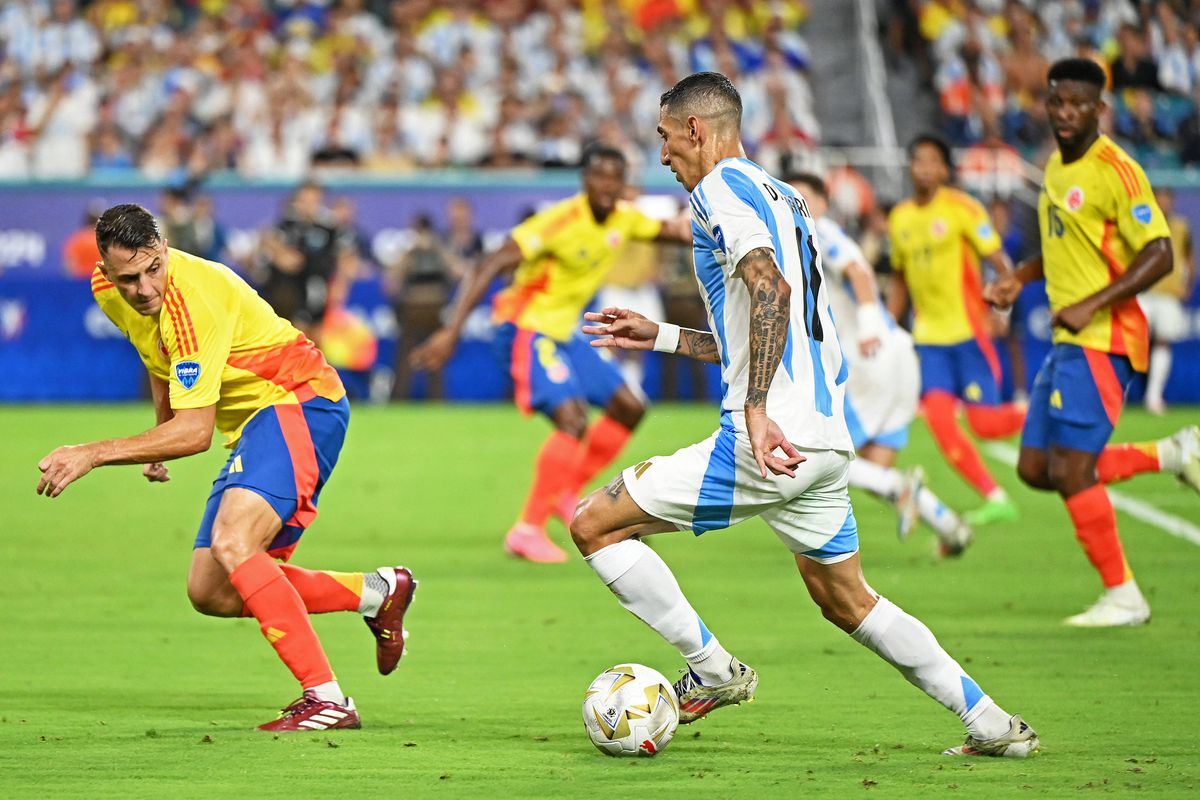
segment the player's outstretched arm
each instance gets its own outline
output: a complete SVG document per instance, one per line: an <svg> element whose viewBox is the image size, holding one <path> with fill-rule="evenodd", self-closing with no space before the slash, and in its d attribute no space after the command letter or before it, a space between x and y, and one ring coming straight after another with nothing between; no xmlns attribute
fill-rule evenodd
<svg viewBox="0 0 1200 800"><path fill-rule="evenodd" d="M784 436L780 428L767 415L767 397L770 386L781 362L787 340L790 317L790 286L777 266L770 248L756 248L745 255L737 266L750 294L750 352L748 385L744 409L748 436L762 477L766 479L768 468L773 474L795 477L794 467L805 460L794 446ZM780 448L786 456L780 459L775 453Z"/></svg>
<svg viewBox="0 0 1200 800"><path fill-rule="evenodd" d="M1173 253L1169 239L1164 237L1148 242L1133 260L1127 270L1109 285L1078 302L1057 311L1052 318L1052 324L1076 333L1088 325L1095 314L1100 310L1115 303L1135 296L1172 271Z"/></svg>
<svg viewBox="0 0 1200 800"><path fill-rule="evenodd" d="M898 323L902 323L909 308L909 293L907 285L902 273L895 272L889 284L886 301L887 310Z"/></svg>
<svg viewBox="0 0 1200 800"><path fill-rule="evenodd" d="M495 278L502 274L515 270L522 260L522 253L516 242L510 236L500 248L484 257L461 284L458 296L453 305L447 322L425 342L414 349L410 356L410 364L417 369L437 369L443 366L453 354L463 326L472 309L478 304Z"/></svg>
<svg viewBox="0 0 1200 800"><path fill-rule="evenodd" d="M151 464L192 455L207 450L211 445L215 419L215 405L197 409L183 409L176 411L170 420L136 436L60 447L50 453L37 464L42 474L37 485L37 493L49 497L57 497L72 483L99 466L123 464Z"/></svg>
<svg viewBox="0 0 1200 800"><path fill-rule="evenodd" d="M886 320L879 305L879 291L873 269L863 261L856 258L846 263L844 270L857 304L856 313L859 352L865 357L871 357L878 351L887 328Z"/></svg>
<svg viewBox="0 0 1200 800"><path fill-rule="evenodd" d="M715 364L720 363L720 356L713 333L683 328L653 321L634 311L612 307L596 312L588 312L584 315L587 322L595 324L584 325L581 329L583 333L600 337L591 341L591 346L631 350L667 350L655 347L664 330L673 339L675 333L667 328L677 329L678 337L671 352L705 362Z"/></svg>

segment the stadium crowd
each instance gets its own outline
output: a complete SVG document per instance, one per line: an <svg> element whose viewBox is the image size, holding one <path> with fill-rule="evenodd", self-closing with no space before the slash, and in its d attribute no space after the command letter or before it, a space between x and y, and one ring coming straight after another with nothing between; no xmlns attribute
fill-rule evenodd
<svg viewBox="0 0 1200 800"><path fill-rule="evenodd" d="M1148 168L1200 162L1200 2L1185 0L912 0L896 19L890 36L895 49L916 49L939 100L943 133L958 147L987 143L1012 147L1039 163L1051 144L1043 106L1046 71L1052 61L1073 55L1095 59L1109 74L1111 117L1107 122L1117 140Z"/></svg>
<svg viewBox="0 0 1200 800"><path fill-rule="evenodd" d="M0 179L133 175L176 184L226 170L250 178L299 179L315 167L384 171L453 166L509 167L574 165L590 139L621 146L635 162L657 154L654 130L660 93L692 70L719 69L737 80L746 104L745 136L757 148L816 142L820 134L805 73L807 47L799 31L807 14L807 3L758 0L596 0L384 1L361 0L9 0L0 9Z"/></svg>

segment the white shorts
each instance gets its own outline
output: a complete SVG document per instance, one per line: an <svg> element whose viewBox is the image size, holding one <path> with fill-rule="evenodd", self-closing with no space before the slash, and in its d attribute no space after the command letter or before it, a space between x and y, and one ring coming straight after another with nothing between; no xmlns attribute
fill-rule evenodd
<svg viewBox="0 0 1200 800"><path fill-rule="evenodd" d="M623 471L624 484L635 502L649 514L698 535L708 531L725 528L756 516L761 517L792 552L826 564L841 562L858 551L857 528L846 486L852 454L829 450L800 450L807 460L795 467L796 477L770 475L762 479L746 436L723 427L704 441L682 449L669 456L657 456Z"/></svg>
<svg viewBox="0 0 1200 800"><path fill-rule="evenodd" d="M1138 296L1138 301L1146 316L1149 326L1151 340L1155 342L1176 342L1188 337L1188 321L1183 305L1179 299L1167 294L1155 292L1146 292Z"/></svg>
<svg viewBox="0 0 1200 800"><path fill-rule="evenodd" d="M847 388L847 402L851 405L860 430L855 430L851 420L851 431L856 447L873 442L899 450L907 443L907 430L915 416L919 401L920 387L920 371L915 349L909 335L901 329L894 329L884 338L880 348L870 359L857 355L851 360Z"/></svg>

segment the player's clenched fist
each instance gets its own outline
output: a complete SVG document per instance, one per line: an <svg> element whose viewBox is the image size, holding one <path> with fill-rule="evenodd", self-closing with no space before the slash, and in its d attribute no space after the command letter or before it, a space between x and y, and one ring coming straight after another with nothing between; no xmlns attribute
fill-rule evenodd
<svg viewBox="0 0 1200 800"><path fill-rule="evenodd" d="M162 462L157 462L143 465L143 474L146 479L151 482L166 482L170 480L168 468Z"/></svg>
<svg viewBox="0 0 1200 800"><path fill-rule="evenodd" d="M49 497L56 497L62 493L69 484L87 474L95 465L91 448L85 444L58 447L39 462L38 467L42 474L37 486L37 493Z"/></svg>

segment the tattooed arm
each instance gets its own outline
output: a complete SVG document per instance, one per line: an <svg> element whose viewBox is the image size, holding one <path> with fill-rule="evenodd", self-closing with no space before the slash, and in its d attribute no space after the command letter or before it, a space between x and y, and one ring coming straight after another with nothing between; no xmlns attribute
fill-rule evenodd
<svg viewBox="0 0 1200 800"><path fill-rule="evenodd" d="M745 404L747 412L756 409L765 412L767 394L773 378L780 364L787 339L790 314L790 287L775 263L772 251L766 248L758 248L745 255L739 264L739 269L749 292L751 305L749 382Z"/></svg>
<svg viewBox="0 0 1200 800"><path fill-rule="evenodd" d="M739 263L738 268L748 289L750 298L749 373L745 407L747 433L762 477L766 478L768 470L777 475L795 476L793 467L805 460L766 413L767 395L772 381L780 365L788 334L791 289L775 262L773 252L767 248L757 248L746 254ZM776 449L781 449L787 457L781 458L774 454Z"/></svg>
<svg viewBox="0 0 1200 800"><path fill-rule="evenodd" d="M659 331L659 324L632 310L610 307L598 312L586 312L584 317L590 324L583 326L582 333L603 337L592 341L592 346L634 350L652 350ZM721 360L714 335L710 332L683 328L680 332L676 353L707 363L719 364Z"/></svg>

